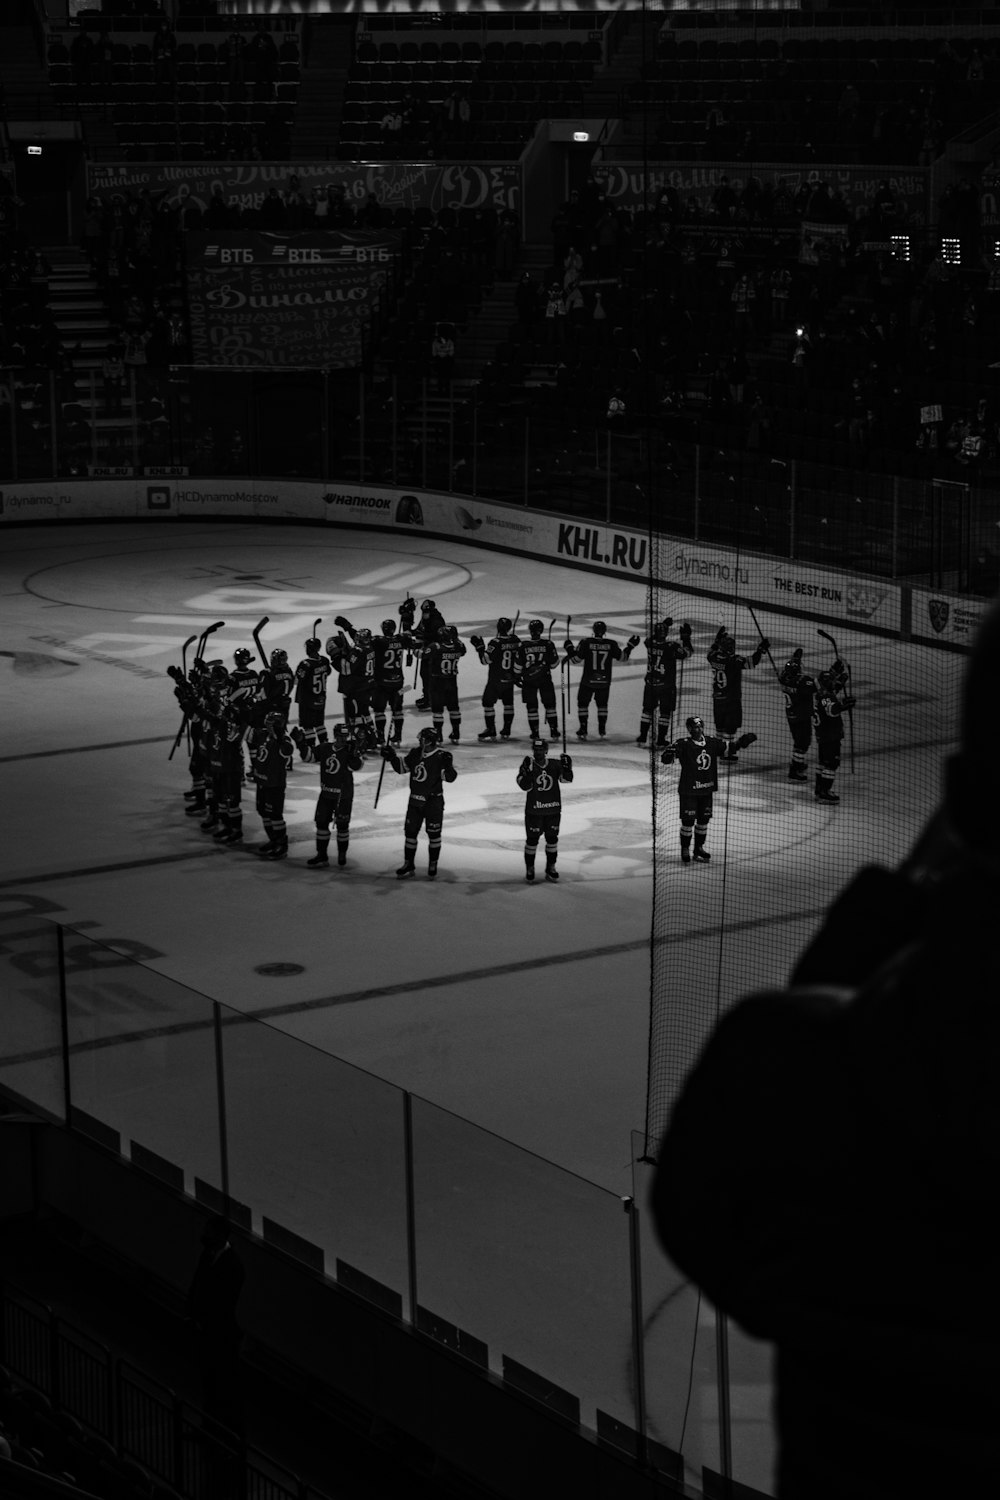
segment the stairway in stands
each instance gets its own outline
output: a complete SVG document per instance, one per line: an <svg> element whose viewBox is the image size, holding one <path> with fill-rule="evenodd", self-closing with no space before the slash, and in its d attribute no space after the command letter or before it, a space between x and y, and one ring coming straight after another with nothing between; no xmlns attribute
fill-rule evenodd
<svg viewBox="0 0 1000 1500"><path fill-rule="evenodd" d="M131 430L132 418L127 387L124 395L122 415L110 418L105 414L101 365L106 348L113 335L109 310L102 296L88 258L80 248L73 246L45 246L43 252L50 265L48 308L58 333L60 344L69 353L75 373L76 402L96 427L98 445L103 448L112 434L127 435Z"/></svg>
<svg viewBox="0 0 1000 1500"><path fill-rule="evenodd" d="M323 24L309 26L306 35L299 89L291 137L291 157L299 161L319 161L335 158L348 74L354 47L353 17L323 16Z"/></svg>

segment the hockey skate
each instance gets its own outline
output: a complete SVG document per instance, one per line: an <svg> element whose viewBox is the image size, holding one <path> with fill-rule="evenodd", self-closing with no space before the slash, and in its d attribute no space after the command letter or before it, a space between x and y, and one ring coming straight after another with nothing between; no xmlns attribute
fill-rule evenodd
<svg viewBox="0 0 1000 1500"><path fill-rule="evenodd" d="M839 804L840 798L838 794L834 792L829 785L822 786L818 784L814 792L815 799L820 802L830 804Z"/></svg>
<svg viewBox="0 0 1000 1500"><path fill-rule="evenodd" d="M507 727L504 728L499 731L499 739L508 740L511 738L511 729Z"/></svg>
<svg viewBox="0 0 1000 1500"><path fill-rule="evenodd" d="M804 783L808 781L808 771L804 766L800 766L796 764L792 764L789 768L787 775L787 780L793 782Z"/></svg>
<svg viewBox="0 0 1000 1500"><path fill-rule="evenodd" d="M460 741L460 735L458 731L453 731L449 736L449 743L457 745Z"/></svg>
<svg viewBox="0 0 1000 1500"><path fill-rule="evenodd" d="M403 879L412 878L416 874L414 862L406 861L402 866L397 869L396 874L397 879Z"/></svg>
<svg viewBox="0 0 1000 1500"><path fill-rule="evenodd" d="M496 732L488 729L479 733L477 737L479 742L496 742L497 738Z"/></svg>
<svg viewBox="0 0 1000 1500"><path fill-rule="evenodd" d="M526 882L534 882L535 878L535 873L534 864L526 866L524 878Z"/></svg>
<svg viewBox="0 0 1000 1500"><path fill-rule="evenodd" d="M429 879L433 879L436 878L438 866L437 859L429 861L427 874Z"/></svg>
<svg viewBox="0 0 1000 1500"><path fill-rule="evenodd" d="M711 856L704 846L696 844L693 853L693 857L695 861L704 862L710 862Z"/></svg>
<svg viewBox="0 0 1000 1500"><path fill-rule="evenodd" d="M314 868L324 868L329 866L329 860L327 854L316 854L315 856L306 861L307 867Z"/></svg>
<svg viewBox="0 0 1000 1500"><path fill-rule="evenodd" d="M681 859L683 863L690 864L692 859L690 847L686 845L682 845L681 850Z"/></svg>
<svg viewBox="0 0 1000 1500"><path fill-rule="evenodd" d="M577 730L576 734L576 738L581 741L584 741L588 739L588 730L582 728Z"/></svg>
<svg viewBox="0 0 1000 1500"><path fill-rule="evenodd" d="M559 873L554 864L546 866L545 874L545 878L550 881L559 881Z"/></svg>

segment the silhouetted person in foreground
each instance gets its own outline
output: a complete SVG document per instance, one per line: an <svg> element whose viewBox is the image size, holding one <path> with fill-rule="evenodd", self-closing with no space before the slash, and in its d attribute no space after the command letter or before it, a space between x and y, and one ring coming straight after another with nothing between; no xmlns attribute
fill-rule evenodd
<svg viewBox="0 0 1000 1500"><path fill-rule="evenodd" d="M239 1365L239 1353L242 1333L235 1314L245 1276L243 1264L229 1240L229 1227L224 1219L216 1218L207 1223L202 1235L202 1250L188 1294L187 1312L198 1333L198 1360L203 1379L205 1414L236 1433L240 1432L242 1420Z"/></svg>
<svg viewBox="0 0 1000 1500"><path fill-rule="evenodd" d="M965 678L960 751L947 762L942 803L899 871L869 866L840 896L792 975L790 987L746 998L722 1020L687 1081L661 1145L651 1201L662 1243L676 1264L751 1335L775 1342L779 1494L785 1500L909 1500L913 1495L985 1495L1000 1474L1000 1314L996 1252L1000 1183L1000 821L992 774L1000 731L1000 606L994 606L979 635Z"/></svg>

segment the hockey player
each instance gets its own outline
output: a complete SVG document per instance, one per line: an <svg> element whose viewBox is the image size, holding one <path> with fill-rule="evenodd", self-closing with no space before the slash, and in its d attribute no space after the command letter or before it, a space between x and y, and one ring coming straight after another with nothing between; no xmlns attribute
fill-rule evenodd
<svg viewBox="0 0 1000 1500"><path fill-rule="evenodd" d="M736 641L723 626L719 630L706 656L713 671L713 711L715 727L719 735L727 744L726 759L734 762L738 759L737 734L742 724L742 675L745 670L756 668L770 644L762 637L752 654L748 656L736 655Z"/></svg>
<svg viewBox="0 0 1000 1500"><path fill-rule="evenodd" d="M515 670L521 686L522 699L526 708L530 734L533 740L539 739L539 699L544 709L549 733L553 739L558 738L559 728L556 713L555 690L551 675L553 667L558 665L558 652L552 642L543 637L544 625L540 619L532 619L528 624L529 640L519 642L515 656Z"/></svg>
<svg viewBox="0 0 1000 1500"><path fill-rule="evenodd" d="M371 631L365 628L355 629L346 618L337 615L335 622L343 633L338 637L331 637L327 644L327 651L339 672L339 689L344 697L344 718L350 728L370 727L374 736L374 727L371 723L371 695L374 684L375 653Z"/></svg>
<svg viewBox="0 0 1000 1500"><path fill-rule="evenodd" d="M814 792L815 800L829 804L839 803L841 797L832 789L840 763L843 734L843 715L854 707L856 700L843 692L846 682L846 670L839 661L830 669L819 674L813 709L813 725L816 735L818 763Z"/></svg>
<svg viewBox="0 0 1000 1500"><path fill-rule="evenodd" d="M328 739L325 723L327 683L332 671L332 666L328 658L321 654L319 638L312 637L305 642L306 656L297 665L294 675L294 696L298 709L298 726L309 743L314 744Z"/></svg>
<svg viewBox="0 0 1000 1500"><path fill-rule="evenodd" d="M470 639L482 663L488 670L487 682L481 699L484 711L485 728L478 736L479 741L495 741L497 737L495 707L498 700L503 704L503 722L499 738L510 739L514 715L514 690L516 653L519 642L509 618L500 616L496 625L496 634L487 645L482 636L472 635Z"/></svg>
<svg viewBox="0 0 1000 1500"><path fill-rule="evenodd" d="M268 668L260 675L264 701L269 711L281 713L287 721L290 711L292 696L296 683L295 674L289 666L287 652L281 648L276 648L271 651Z"/></svg>
<svg viewBox="0 0 1000 1500"><path fill-rule="evenodd" d="M711 857L705 846L708 828L713 813L713 793L718 790L718 760L733 759L728 753L733 744L740 750L757 740L756 734L747 733L734 741L718 736L706 736L704 720L699 717L689 717L686 721L687 736L666 745L660 758L664 765L680 764L679 795L681 860L687 865L692 859L692 833L694 841L693 856L696 861L708 862Z"/></svg>
<svg viewBox="0 0 1000 1500"><path fill-rule="evenodd" d="M779 680L785 699L785 711L792 742L792 750L787 775L789 781L804 783L808 780L807 757L812 738L814 701L817 688L816 680L802 669L803 649L797 648L780 673Z"/></svg>
<svg viewBox="0 0 1000 1500"><path fill-rule="evenodd" d="M260 687L260 679L257 671L251 668L250 664L253 659L252 653L247 648L238 648L234 654L234 670L229 674L230 690L229 696L232 702L251 702L256 697Z"/></svg>
<svg viewBox="0 0 1000 1500"><path fill-rule="evenodd" d="M446 623L434 600L426 599L420 604L420 619L418 623L409 627L410 632L419 646L424 647L437 639L439 631L444 627ZM420 662L421 696L418 700L416 706L419 711L425 712L430 708L429 679L430 662L426 655L421 655Z"/></svg>
<svg viewBox="0 0 1000 1500"><path fill-rule="evenodd" d="M404 827L404 863L396 872L399 879L411 878L415 873L415 858L419 833L422 825L426 829L428 844L428 878L436 877L441 846L444 806L443 783L456 781L457 773L454 767L452 753L439 745L434 729L426 727L419 731L417 744L401 758L395 746L390 744L382 747L381 754L398 774L410 774L410 793Z"/></svg>
<svg viewBox="0 0 1000 1500"><path fill-rule="evenodd" d="M655 712L657 716L656 744L661 747L668 742L672 717L676 709L677 695L677 663L690 657L693 653L690 624L686 621L681 624L678 641L668 640L668 633L673 623L672 618L668 617L653 625L651 635L643 641L647 654L647 669L645 675L638 744L645 746Z"/></svg>
<svg viewBox="0 0 1000 1500"><path fill-rule="evenodd" d="M561 799L560 782L573 782L572 759L564 753L557 759L548 757L549 744L544 740L535 739L532 756L524 758L517 774L517 785L527 793L525 808L525 825L526 837L524 850L525 880L531 883L535 877L535 860L538 843L544 837L546 861L545 877L551 881L558 881L559 875L556 867L561 816Z"/></svg>
<svg viewBox="0 0 1000 1500"><path fill-rule="evenodd" d="M459 744L461 728L461 712L459 703L457 678L459 661L466 653L466 648L459 638L456 627L445 625L439 629L437 638L424 649L429 660L427 682L433 725L439 744L443 739L444 712L448 711L451 728L449 739L452 744Z"/></svg>
<svg viewBox="0 0 1000 1500"><path fill-rule="evenodd" d="M318 743L310 742L302 730L293 730L292 735L303 761L316 763L320 769L320 789L315 811L316 854L306 862L310 868L324 868L329 866L328 850L331 837L331 821L336 827L338 868L346 865L354 790L353 773L363 768L365 741L353 738L345 726L339 724L334 726L333 739Z"/></svg>
<svg viewBox="0 0 1000 1500"><path fill-rule="evenodd" d="M190 677L186 677L181 669L174 664L165 669L174 682L174 695L183 715L181 730L177 738L178 745L181 735L186 731L190 741L189 770L192 785L184 794L184 800L191 804L184 810L187 816L204 815L205 801L204 759L200 743L201 734L200 697L197 687L201 677L201 661L197 659L192 663Z"/></svg>
<svg viewBox="0 0 1000 1500"><path fill-rule="evenodd" d="M572 641L567 639L564 646L567 661L583 664L577 699L579 725L576 738L583 740L588 738L589 706L591 699L595 701L599 736L606 735L609 695L614 661L628 660L634 647L640 643L639 635L630 636L623 651L616 641L607 638L607 625L602 619L593 623L591 637L582 640L574 647Z"/></svg>
<svg viewBox="0 0 1000 1500"><path fill-rule="evenodd" d="M404 688L403 655L410 643L410 637L405 633L397 633L396 622L389 618L381 623L381 636L376 636L373 641L374 673L371 703L374 715L375 735L379 744L386 741L387 708L392 712L392 727L390 742L397 743L401 741L403 722L403 694Z"/></svg>
<svg viewBox="0 0 1000 1500"><path fill-rule="evenodd" d="M221 819L220 809L223 804L223 733L222 716L228 706L230 693L230 677L221 658L208 663L204 674L200 716L202 724L201 739L204 757L205 799L204 818L200 825L203 831L215 833L220 830Z"/></svg>
<svg viewBox="0 0 1000 1500"><path fill-rule="evenodd" d="M251 774L256 785L256 810L262 821L267 841L254 850L260 857L274 860L285 859L288 851L288 836L283 814L287 779L294 757L294 744L286 731L284 717L276 711L266 711L262 724L251 727L247 735Z"/></svg>

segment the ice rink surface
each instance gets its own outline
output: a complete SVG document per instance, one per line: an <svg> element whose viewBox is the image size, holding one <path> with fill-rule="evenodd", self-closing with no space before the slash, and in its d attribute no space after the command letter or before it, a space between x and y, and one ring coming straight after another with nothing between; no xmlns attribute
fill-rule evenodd
<svg viewBox="0 0 1000 1500"><path fill-rule="evenodd" d="M185 812L186 751L167 758L180 718L166 671L185 638L224 618L208 653L227 662L265 614L264 645L285 647L294 666L318 615L324 640L337 613L376 630L407 594L433 598L461 635L492 634L498 614L543 618L561 648L568 614L576 638L602 617L617 640L646 632L647 590L633 583L429 539L218 523L27 528L5 532L2 562L2 771L6 853L0 900L8 916L25 908L17 893L51 902L51 914L103 941L132 943L153 969L466 1117L617 1193L631 1190L631 1132L644 1126L648 1039L652 832L650 755L636 744L645 650L615 672L608 737L577 745L575 704L566 715L576 780L565 789L558 885L523 882L523 800L514 776L530 744L520 703L512 742L478 745L484 672L471 648L459 675L464 727L447 796L440 875L429 883L422 840L416 881L398 882L407 781L388 772L377 811L371 806L381 761L373 756L357 779L348 868L310 871L317 770L296 764L285 805L292 843L288 861L265 865L243 849L219 849ZM857 694L854 775L844 759L835 809L785 780L789 746L780 691L766 658L744 681L744 726L760 736L725 780L710 833L711 866L683 867L676 858L674 772L658 766L670 863L663 867L664 932L680 982L714 1006L760 983L781 981L834 891L865 861L899 859L935 802L941 760L955 737L961 658L832 626ZM696 654L686 666L675 733L688 713L712 717L706 649L721 622L734 629L742 653L757 643L748 611L715 599L661 592L657 611L692 622ZM831 658L814 622L757 611L778 665L800 644L814 672ZM246 841L260 841L251 788L244 795ZM302 965L297 975L270 978L255 971L266 963ZM405 740L424 723L409 691ZM328 723L340 710L331 690Z"/></svg>

